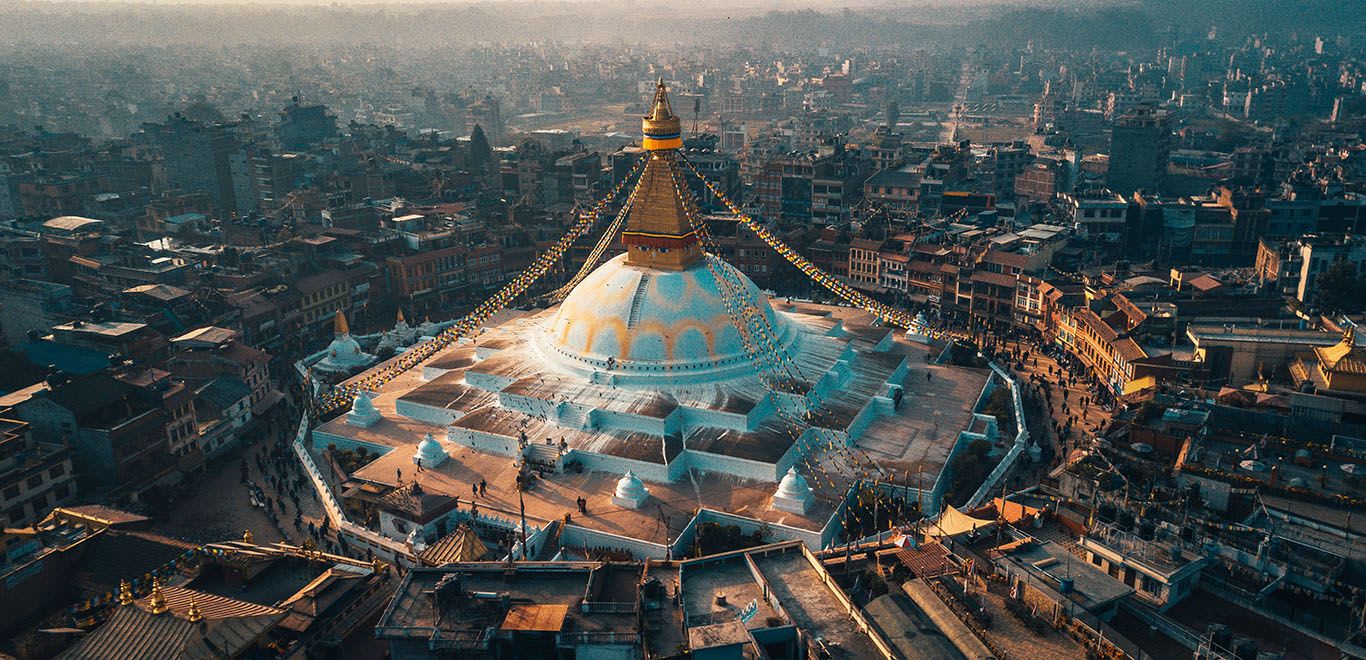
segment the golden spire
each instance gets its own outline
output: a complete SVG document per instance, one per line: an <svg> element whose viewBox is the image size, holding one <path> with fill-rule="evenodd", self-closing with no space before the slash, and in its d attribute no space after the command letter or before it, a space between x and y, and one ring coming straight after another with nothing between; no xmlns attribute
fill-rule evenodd
<svg viewBox="0 0 1366 660"><path fill-rule="evenodd" d="M659 79L650 113L642 118L643 147L651 152L633 194L635 200L630 209L626 228L622 233L622 241L628 248L627 263L635 266L677 271L686 269L701 259L701 252L693 226L691 195L677 161L677 149L682 147L680 119L672 113L664 81Z"/></svg>
<svg viewBox="0 0 1366 660"><path fill-rule="evenodd" d="M155 615L159 615L168 611L164 594L162 593L160 579L158 578L153 578L151 596L150 595L151 614Z"/></svg>
<svg viewBox="0 0 1366 660"><path fill-rule="evenodd" d="M397 317L396 324L401 324L405 323L405 317L403 312L401 308L399 308L397 313Z"/></svg>
<svg viewBox="0 0 1366 660"><path fill-rule="evenodd" d="M672 112L665 84L662 78L658 81L650 113L643 117L642 122L643 139L642 147L650 151L673 150L682 148L681 131L681 123L678 117Z"/></svg>
<svg viewBox="0 0 1366 660"><path fill-rule="evenodd" d="M342 335L349 334L349 327L343 312L341 310L337 310L334 317L334 333L337 335Z"/></svg>
<svg viewBox="0 0 1366 660"><path fill-rule="evenodd" d="M189 606L186 615L186 619L193 623L201 622L204 618L198 607L195 599L193 595L191 595L189 601Z"/></svg>
<svg viewBox="0 0 1366 660"><path fill-rule="evenodd" d="M252 532L248 529L243 532L242 543L254 543L254 536Z"/></svg>
<svg viewBox="0 0 1366 660"><path fill-rule="evenodd" d="M130 605L135 601L131 590L131 584L126 580L121 580L119 588L118 603L122 606Z"/></svg>

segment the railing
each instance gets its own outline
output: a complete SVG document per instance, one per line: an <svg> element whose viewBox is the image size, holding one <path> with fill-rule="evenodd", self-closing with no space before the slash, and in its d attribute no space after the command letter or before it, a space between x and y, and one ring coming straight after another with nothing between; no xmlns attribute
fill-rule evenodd
<svg viewBox="0 0 1366 660"><path fill-rule="evenodd" d="M314 488L323 504L329 520L340 534L345 533L365 544L392 553L396 559L405 558L411 561L415 561L406 545L390 539L348 520L343 509L305 446L305 439L308 433L308 418L305 414L301 419L295 438L291 445L313 484Z"/></svg>
<svg viewBox="0 0 1366 660"><path fill-rule="evenodd" d="M983 482L979 488L966 503L966 508L974 508L980 506L990 493L996 490L997 483L1003 479L1026 448L1029 441L1027 422L1024 412L1023 400L1017 383L1013 377L995 363L991 363L990 367L1010 390L1017 430L1012 446L1007 453Z"/></svg>
<svg viewBox="0 0 1366 660"><path fill-rule="evenodd" d="M432 634L428 641L428 645L431 650L484 650L489 648L489 641L484 631L450 630L437 629L433 629Z"/></svg>
<svg viewBox="0 0 1366 660"><path fill-rule="evenodd" d="M637 610L637 604L633 602L614 602L582 601L581 606L582 612L587 613L616 614L634 614Z"/></svg>
<svg viewBox="0 0 1366 660"><path fill-rule="evenodd" d="M1145 623L1192 650L1196 650L1199 646L1201 641L1199 637L1183 626L1171 620L1152 608L1125 600L1120 605Z"/></svg>
<svg viewBox="0 0 1366 660"><path fill-rule="evenodd" d="M576 646L605 644L616 645L638 645L641 641L641 634L636 632L625 632L605 631L603 632L573 632L556 634L557 646L571 648Z"/></svg>

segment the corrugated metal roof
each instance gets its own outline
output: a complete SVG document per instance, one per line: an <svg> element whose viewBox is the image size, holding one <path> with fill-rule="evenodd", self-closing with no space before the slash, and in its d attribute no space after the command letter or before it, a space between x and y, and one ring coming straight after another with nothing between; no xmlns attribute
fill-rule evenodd
<svg viewBox="0 0 1366 660"><path fill-rule="evenodd" d="M516 605L511 608L500 627L504 631L522 631L559 632L562 628L568 612L568 604L534 604L532 605Z"/></svg>

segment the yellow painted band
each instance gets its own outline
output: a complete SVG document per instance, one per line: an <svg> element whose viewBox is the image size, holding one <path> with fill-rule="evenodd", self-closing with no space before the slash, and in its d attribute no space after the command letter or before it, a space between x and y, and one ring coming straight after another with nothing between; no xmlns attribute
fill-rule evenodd
<svg viewBox="0 0 1366 660"><path fill-rule="evenodd" d="M683 145L681 137L677 137L664 139L656 139L648 137L644 137L642 141L642 148L649 150L657 150L680 149Z"/></svg>
<svg viewBox="0 0 1366 660"><path fill-rule="evenodd" d="M654 233L631 230L622 232L622 236L641 236L655 238L666 238L683 239L694 235L696 232L691 231L681 235L670 234Z"/></svg>

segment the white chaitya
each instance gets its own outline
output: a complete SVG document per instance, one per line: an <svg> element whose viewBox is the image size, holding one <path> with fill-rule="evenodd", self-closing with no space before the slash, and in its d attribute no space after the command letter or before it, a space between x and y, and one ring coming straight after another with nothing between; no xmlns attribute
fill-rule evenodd
<svg viewBox="0 0 1366 660"><path fill-rule="evenodd" d="M324 356L313 368L324 372L341 373L348 373L368 366L376 360L375 356L364 352L357 341L350 334L346 319L342 312L338 311L335 317L334 338L327 348Z"/></svg>
<svg viewBox="0 0 1366 660"><path fill-rule="evenodd" d="M381 415L374 405L368 392L360 391L353 400L352 409L347 413L346 420L347 425L369 428L380 419Z"/></svg>
<svg viewBox="0 0 1366 660"><path fill-rule="evenodd" d="M624 476L618 481L612 502L617 505L632 509L636 509L643 505L649 498L649 492L641 480L628 470Z"/></svg>
<svg viewBox="0 0 1366 660"><path fill-rule="evenodd" d="M427 433L415 452L412 461L421 468L434 468L439 466L449 459L447 452L431 433Z"/></svg>
<svg viewBox="0 0 1366 660"><path fill-rule="evenodd" d="M772 499L772 507L779 510L804 515L809 509L813 501L813 493L804 477L799 474L795 467L791 467L781 481Z"/></svg>
<svg viewBox="0 0 1366 660"><path fill-rule="evenodd" d="M930 343L928 320L923 312L918 312L911 325L906 332L906 340L919 343Z"/></svg>
<svg viewBox="0 0 1366 660"><path fill-rule="evenodd" d="M384 332L375 348L376 354L385 355L395 352L401 345L395 333L391 331Z"/></svg>
<svg viewBox="0 0 1366 660"><path fill-rule="evenodd" d="M406 346L417 340L418 334L417 329L411 327L407 322L401 310L398 313L396 324L390 333L399 345Z"/></svg>

